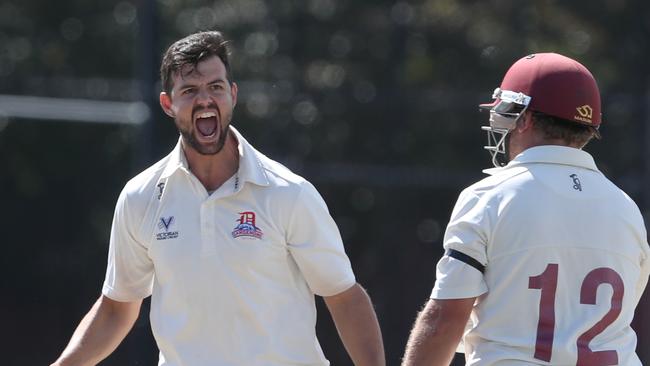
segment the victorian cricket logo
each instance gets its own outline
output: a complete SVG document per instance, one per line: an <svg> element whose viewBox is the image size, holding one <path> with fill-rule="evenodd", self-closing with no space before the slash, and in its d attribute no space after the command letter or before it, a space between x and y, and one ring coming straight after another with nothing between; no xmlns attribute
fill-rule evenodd
<svg viewBox="0 0 650 366"><path fill-rule="evenodd" d="M238 223L234 229L232 233L233 238L243 237L247 237L261 239L263 235L263 231L256 226L256 220L255 213L251 211L247 211L245 212L239 212L240 218L236 220Z"/></svg>
<svg viewBox="0 0 650 366"><path fill-rule="evenodd" d="M156 234L156 239L159 240L174 239L178 237L178 231L169 231L175 222L174 216L170 216L166 218L161 216L158 223L158 227L160 232Z"/></svg>

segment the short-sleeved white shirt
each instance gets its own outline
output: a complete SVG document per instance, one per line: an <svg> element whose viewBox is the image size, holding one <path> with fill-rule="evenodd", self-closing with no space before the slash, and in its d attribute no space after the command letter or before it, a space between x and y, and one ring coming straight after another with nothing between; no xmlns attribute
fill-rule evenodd
<svg viewBox="0 0 650 366"><path fill-rule="evenodd" d="M444 236L446 253L437 265L437 277L431 297L435 299L477 298L464 339L467 365L517 365L530 364L577 365L579 356L584 365L596 366L608 358L620 365L641 365L635 352L636 336L630 326L635 308L646 285L649 272L649 251L643 219L635 203L598 170L591 156L582 150L558 146L540 146L525 150L505 167L485 170L492 175L463 190L457 202Z"/></svg>
<svg viewBox="0 0 650 366"><path fill-rule="evenodd" d="M235 129L231 127L239 143L240 165L237 173L210 195L189 169L179 142L169 155L128 182L118 199L112 227L107 271L102 294L117 301L133 301L152 295L150 317L153 333L160 350L159 365L172 366L219 365L328 365L315 334L316 311L313 294L328 296L337 294L351 287L355 279L338 230L323 200L310 183L254 149Z"/></svg>

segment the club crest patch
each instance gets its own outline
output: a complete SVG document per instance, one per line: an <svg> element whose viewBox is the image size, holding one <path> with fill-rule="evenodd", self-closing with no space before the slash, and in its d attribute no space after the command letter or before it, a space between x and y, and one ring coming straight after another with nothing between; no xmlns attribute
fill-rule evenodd
<svg viewBox="0 0 650 366"><path fill-rule="evenodd" d="M238 223L234 229L232 233L233 238L243 237L247 237L261 239L263 236L263 231L256 226L256 217L254 212L251 211L239 212L240 218L236 220Z"/></svg>

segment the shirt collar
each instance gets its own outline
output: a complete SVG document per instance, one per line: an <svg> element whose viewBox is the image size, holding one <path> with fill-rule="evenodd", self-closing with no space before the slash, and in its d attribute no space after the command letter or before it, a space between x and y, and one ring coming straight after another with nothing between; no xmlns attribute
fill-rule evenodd
<svg viewBox="0 0 650 366"><path fill-rule="evenodd" d="M599 171L592 156L588 153L580 149L565 146L553 145L544 145L542 146L537 146L527 149L518 155L504 167L490 168L482 171L487 174L493 175L504 170L528 164L537 163L556 164L573 166L592 170Z"/></svg>
<svg viewBox="0 0 650 366"><path fill-rule="evenodd" d="M237 176L242 183L248 181L258 185L265 186L270 184L266 171L259 157L260 153L255 150L241 134L232 125L228 127L238 141L239 163L239 167L237 172ZM169 159L162 173L161 178L167 178L174 174L179 169L189 172L189 167L181 145L182 135L176 145L170 154Z"/></svg>
<svg viewBox="0 0 650 366"><path fill-rule="evenodd" d="M189 171L189 167L184 153L183 152L181 142L182 138L180 135L176 145L172 151L168 156L168 161L162 173L161 177L162 179L167 178L174 174L177 170L181 169Z"/></svg>
<svg viewBox="0 0 650 366"><path fill-rule="evenodd" d="M261 186L266 186L270 184L265 168L260 159L260 153L240 134L238 130L231 125L230 128L234 134L238 141L239 163L238 175L242 182L248 181Z"/></svg>

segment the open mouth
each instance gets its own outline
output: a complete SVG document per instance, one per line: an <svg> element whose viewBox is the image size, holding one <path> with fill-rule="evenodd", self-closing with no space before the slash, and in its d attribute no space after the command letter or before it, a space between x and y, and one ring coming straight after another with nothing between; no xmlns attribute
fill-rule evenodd
<svg viewBox="0 0 650 366"><path fill-rule="evenodd" d="M218 133L218 121L216 112L204 112L197 114L195 121L196 128L200 136L207 138L215 137Z"/></svg>

